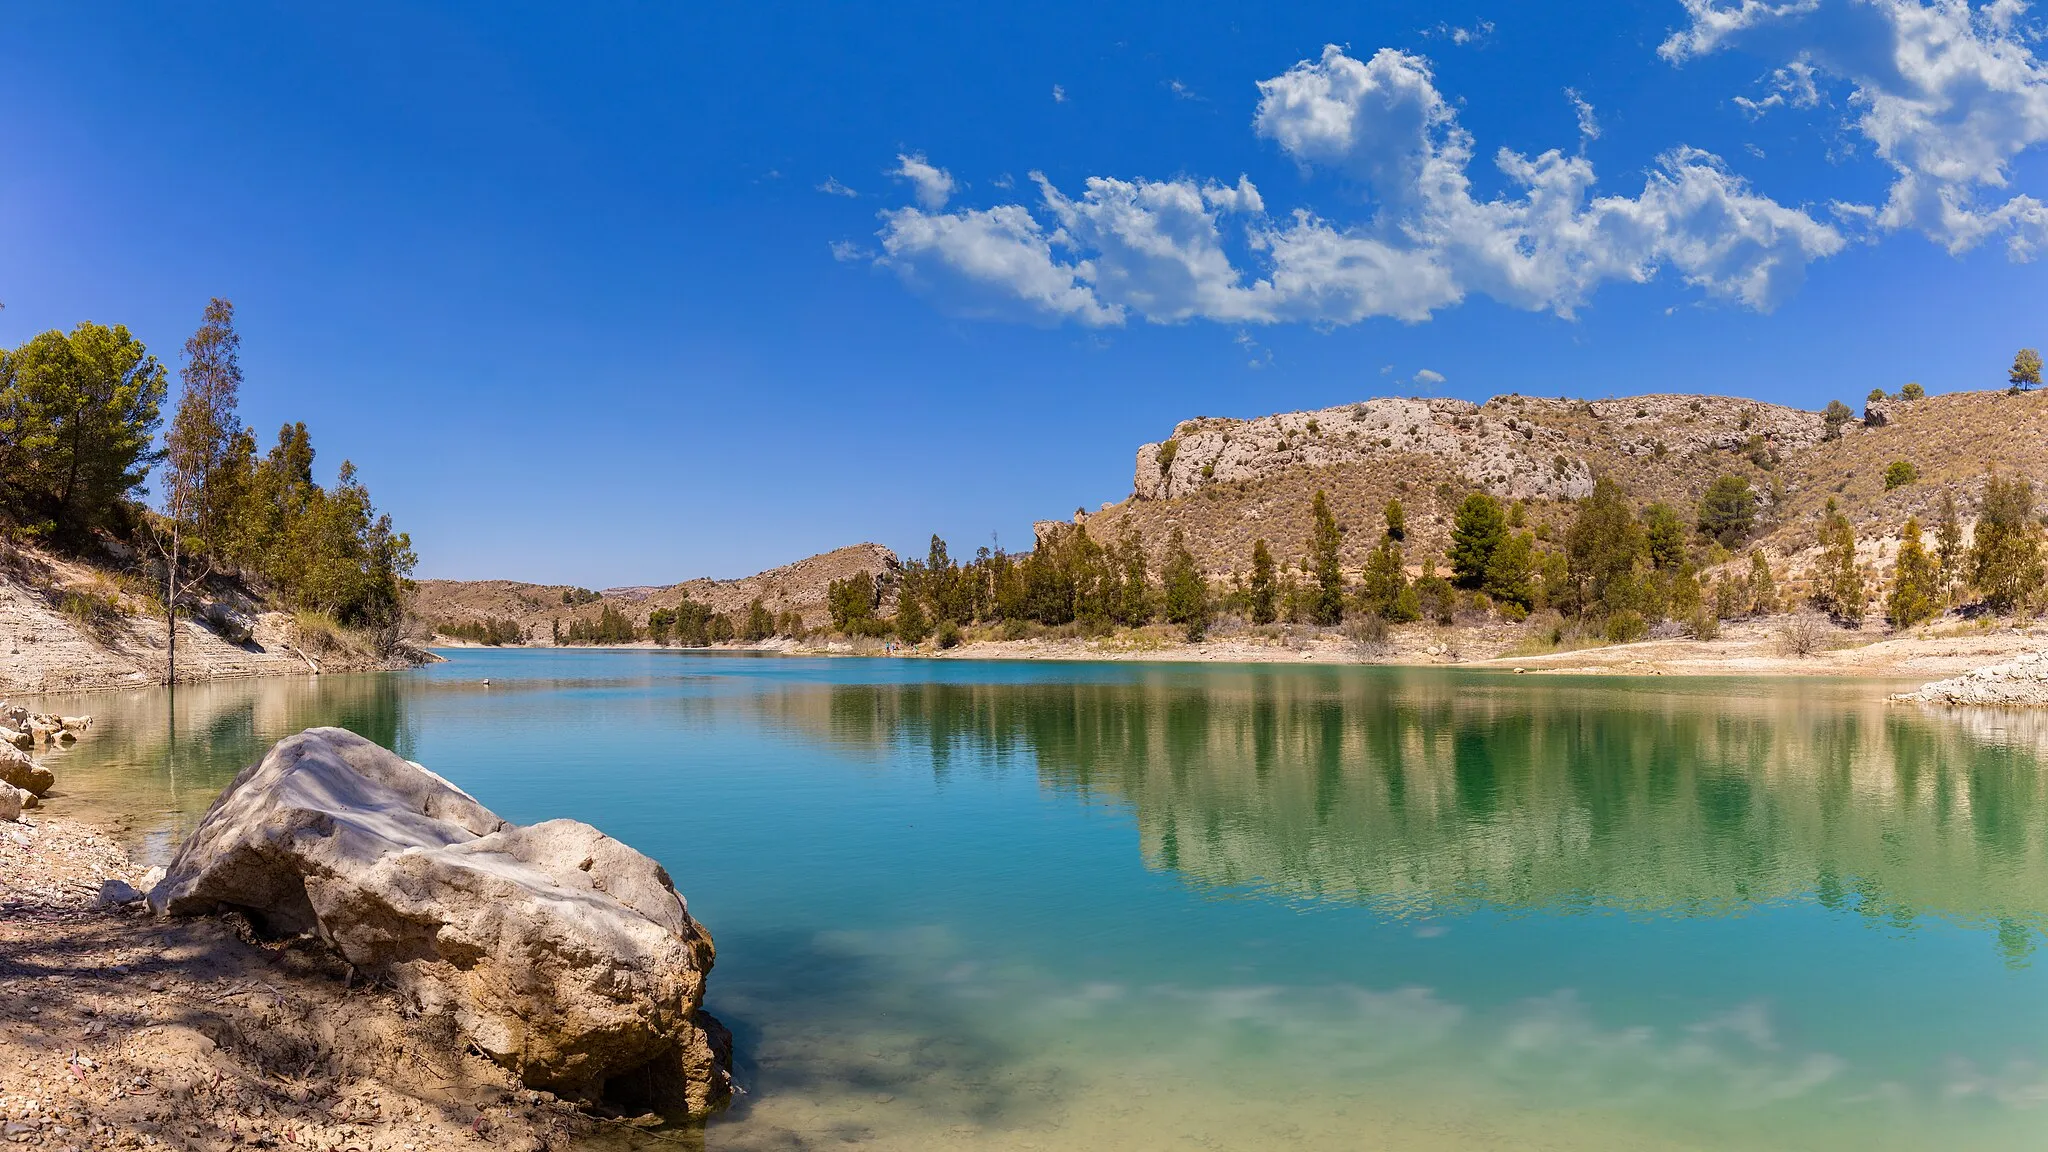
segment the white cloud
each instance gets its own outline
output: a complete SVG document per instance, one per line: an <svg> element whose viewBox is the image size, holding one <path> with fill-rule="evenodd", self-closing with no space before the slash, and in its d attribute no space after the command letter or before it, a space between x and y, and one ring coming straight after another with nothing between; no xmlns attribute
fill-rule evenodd
<svg viewBox="0 0 2048 1152"><path fill-rule="evenodd" d="M917 200L929 211L942 210L957 186L948 171L929 164L922 153L898 155L898 167L890 171L890 175L909 180L913 184Z"/></svg>
<svg viewBox="0 0 2048 1152"><path fill-rule="evenodd" d="M2048 141L2048 67L2032 52L2033 32L2020 24L2025 5L2005 0L1974 9L1962 0L1817 0L1773 6L1746 0L1737 8L1710 0L1682 0L1693 24L1669 37L1659 52L1674 61L1735 45L1791 58L1772 78L1773 92L1761 99L1736 101L1751 115L1779 105L1812 106L1820 101L1816 75L1836 77L1851 85L1852 126L1893 170L1893 182L1873 221L1883 230L1917 229L1957 254L2002 235L2013 258L2029 259L2048 243L2048 206L2028 194L2009 194L2013 164L2022 153Z"/></svg>
<svg viewBox="0 0 2048 1152"><path fill-rule="evenodd" d="M1812 12L1819 6L1820 0L1790 0L1784 3L1770 3L1765 0L1740 0L1732 5L1722 0L1680 0L1691 22L1689 27L1672 33L1658 48L1659 55L1675 63L1713 51L1729 38L1758 25Z"/></svg>
<svg viewBox="0 0 2048 1152"><path fill-rule="evenodd" d="M1172 79L1165 84L1168 89L1175 97L1185 100L1198 101L1205 99L1179 79Z"/></svg>
<svg viewBox="0 0 2048 1152"><path fill-rule="evenodd" d="M1583 139L1589 141L1599 138L1601 131L1593 107L1575 89L1567 88L1566 94L1574 108L1578 130Z"/></svg>
<svg viewBox="0 0 2048 1152"><path fill-rule="evenodd" d="M1013 205L978 211L931 213L908 207L883 213L881 264L893 267L908 280L931 289L969 315L1005 316L1018 314L1076 320L1091 327L1123 323L1123 308L1103 305L1087 283L1093 274L1087 262L1067 263L1053 255L1052 245L1067 242L1061 233L1047 234L1025 208Z"/></svg>
<svg viewBox="0 0 2048 1152"><path fill-rule="evenodd" d="M1053 84L1051 91L1052 98L1055 103L1064 103L1067 99L1066 93L1062 85L1057 84Z"/></svg>
<svg viewBox="0 0 2048 1152"><path fill-rule="evenodd" d="M1461 46L1482 42L1491 36L1495 27L1492 21L1481 19L1471 27L1453 26L1444 22L1440 22L1432 28L1424 29L1421 34L1427 38L1438 38L1447 39L1456 45Z"/></svg>
<svg viewBox="0 0 2048 1152"><path fill-rule="evenodd" d="M842 263L874 258L874 252L853 241L847 240L830 241L829 247L834 259Z"/></svg>
<svg viewBox="0 0 2048 1152"><path fill-rule="evenodd" d="M858 192L829 175L825 181L816 186L816 190L832 195L853 198L859 196Z"/></svg>
<svg viewBox="0 0 2048 1152"><path fill-rule="evenodd" d="M1432 386L1444 383L1447 378L1442 374L1430 369L1425 368L1418 371L1413 378L1414 383L1426 386Z"/></svg>
<svg viewBox="0 0 2048 1152"><path fill-rule="evenodd" d="M1133 315L1158 324L1186 322L1351 324L1376 316L1419 322L1477 292L1518 308L1571 316L1602 282L1646 282L1666 267L1707 295L1768 310L1799 282L1808 263L1839 251L1846 241L1834 227L1756 193L1712 155L1681 147L1662 155L1637 196L1595 196L1591 161L1553 149L1531 158L1503 148L1493 161L1517 192L1490 199L1475 198L1468 172L1475 148L1422 58L1386 49L1360 62L1335 47L1263 83L1253 128L1310 172L1333 171L1356 183L1371 199L1370 219L1346 226L1303 208L1275 220L1252 182L1090 178L1073 198L1039 175L1039 214L1022 205L945 214L935 204L883 214L883 259L916 282L967 281L1042 316L1113 325ZM1582 133L1598 131L1582 106Z"/></svg>
<svg viewBox="0 0 2048 1152"><path fill-rule="evenodd" d="M1767 82L1771 90L1761 99L1737 96L1732 101L1754 119L1760 117L1770 110L1778 107L1815 108L1821 100L1817 79L1817 72L1810 60L1800 57L1781 68L1775 69Z"/></svg>

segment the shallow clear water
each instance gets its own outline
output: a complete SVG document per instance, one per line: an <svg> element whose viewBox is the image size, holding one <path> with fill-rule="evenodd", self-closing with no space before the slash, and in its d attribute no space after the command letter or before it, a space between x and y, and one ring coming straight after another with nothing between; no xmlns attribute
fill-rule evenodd
<svg viewBox="0 0 2048 1152"><path fill-rule="evenodd" d="M1883 686L1850 682L1634 681L1384 669L790 660L656 652L463 652L419 673L229 684L45 700L102 718L58 766L67 804L125 812L157 855L269 741L317 722L348 726L440 771L512 820L581 817L664 861L720 948L708 1006L734 1028L747 1098L707 1133L710 1147L1838 1149L2037 1148L2048 1138L2048 964L2035 955L2048 921L2048 727L2040 717L1935 717L1882 705Z"/></svg>

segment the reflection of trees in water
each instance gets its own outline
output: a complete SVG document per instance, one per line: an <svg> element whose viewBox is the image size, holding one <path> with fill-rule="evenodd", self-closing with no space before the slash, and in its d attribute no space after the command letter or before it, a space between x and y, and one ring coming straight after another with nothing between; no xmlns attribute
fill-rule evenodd
<svg viewBox="0 0 2048 1152"><path fill-rule="evenodd" d="M186 826L241 769L254 762L277 740L312 726L339 725L410 757L415 735L407 718L405 684L392 676L370 674L321 677L256 678L179 686L175 691L158 689L42 699L38 705L96 715L90 736L52 761L62 791L92 808L106 808L128 815L169 816L174 827Z"/></svg>
<svg viewBox="0 0 2048 1152"><path fill-rule="evenodd" d="M1719 914L1805 893L1881 924L1907 925L1926 912L1996 926L2007 949L2024 952L2048 917L2048 800L2041 777L2041 719L1956 720L1849 699L1828 689L1784 684L1759 693L1644 689L1608 681L1556 683L1295 670L1159 674L1124 682L833 686L822 717L815 697L797 692L770 706L844 747L921 749L939 774L1030 758L1045 786L1128 801L1136 814L1145 860L1207 886L1255 886L1311 899L1358 900L1416 915L1471 906Z"/></svg>

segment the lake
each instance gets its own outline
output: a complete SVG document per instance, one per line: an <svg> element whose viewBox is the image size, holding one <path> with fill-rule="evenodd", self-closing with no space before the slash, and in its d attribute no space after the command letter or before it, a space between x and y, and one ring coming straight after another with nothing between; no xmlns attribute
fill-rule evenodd
<svg viewBox="0 0 2048 1152"><path fill-rule="evenodd" d="M318 723L347 726L443 773L508 819L582 818L664 862L719 946L707 1006L734 1030L744 1099L707 1131L709 1148L1226 1149L2017 1149L2048 1143L2048 854L2047 717L1934 715L1881 704L1886 686L1867 682L1568 678L1418 669L789 659L673 652L461 650L417 673L244 682L39 700L100 717L86 742L54 757L65 808L123 813L159 861L232 775L277 738Z"/></svg>

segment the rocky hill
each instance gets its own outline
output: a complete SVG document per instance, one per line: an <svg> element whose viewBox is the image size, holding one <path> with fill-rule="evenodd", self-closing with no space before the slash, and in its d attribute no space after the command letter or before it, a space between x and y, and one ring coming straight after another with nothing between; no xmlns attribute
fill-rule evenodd
<svg viewBox="0 0 2048 1152"><path fill-rule="evenodd" d="M1198 418L1179 423L1170 438L1138 449L1131 496L1077 517L1099 541L1135 527L1154 547L1178 525L1204 568L1218 577L1243 571L1254 539L1264 536L1283 560L1302 554L1310 494L1324 489L1345 531L1344 560L1357 565L1377 541L1385 502L1398 497L1406 509L1411 559L1444 550L1455 505L1475 487L1518 502L1532 527L1560 532L1572 513L1570 501L1590 491L1595 476L1613 476L1638 502L1665 500L1689 515L1707 486L1722 473L1745 476L1762 498L1760 521L1770 548L1789 555L1812 545L1814 520L1829 498L1836 498L1866 536L1891 534L1912 513L1929 519L1943 487L1954 486L1967 515L1988 471L2048 479L2048 395L1975 392L1872 403L1832 435L1824 414L1731 397L1662 395L1591 401L1504 395L1479 404L1452 399L1386 399L1245 420ZM1887 489L1884 469L1898 459L1915 465L1917 482Z"/></svg>
<svg viewBox="0 0 2048 1152"><path fill-rule="evenodd" d="M813 628L827 622L826 593L829 582L863 573L878 577L894 571L898 561L888 549L870 542L844 547L746 577L723 580L700 578L673 585L624 587L604 590L594 600L573 586L532 584L505 580L464 581L430 580L420 582L412 606L413 615L430 625L487 620L513 620L531 643L548 644L557 620L565 630L574 620L597 620L607 605L626 614L636 626L643 626L656 608L672 608L686 597L739 620L756 598L773 614L795 611Z"/></svg>

